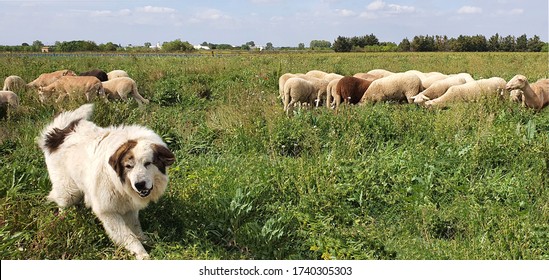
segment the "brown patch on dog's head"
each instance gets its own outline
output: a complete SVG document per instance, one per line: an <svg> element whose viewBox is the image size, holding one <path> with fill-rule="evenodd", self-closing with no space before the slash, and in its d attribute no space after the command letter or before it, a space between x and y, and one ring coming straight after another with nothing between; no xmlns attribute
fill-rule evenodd
<svg viewBox="0 0 549 280"><path fill-rule="evenodd" d="M71 133L74 132L75 128L81 120L82 119L78 119L73 121L68 125L68 126L62 129L58 128L54 128L45 135L45 142L44 140L45 145L44 145L50 154L51 153L55 152L59 147L60 145L64 143L65 138Z"/></svg>
<svg viewBox="0 0 549 280"><path fill-rule="evenodd" d="M120 146L116 151L109 159L109 163L118 175L122 183L126 182L125 181L125 172L126 166L129 161L133 160L133 153L130 151L137 145L137 141L133 140L129 140L129 141Z"/></svg>
<svg viewBox="0 0 549 280"><path fill-rule="evenodd" d="M175 157L173 153L167 148L161 145L156 144L152 144L152 148L154 152L153 163L163 174L166 174L166 167L170 166L171 165L175 162Z"/></svg>

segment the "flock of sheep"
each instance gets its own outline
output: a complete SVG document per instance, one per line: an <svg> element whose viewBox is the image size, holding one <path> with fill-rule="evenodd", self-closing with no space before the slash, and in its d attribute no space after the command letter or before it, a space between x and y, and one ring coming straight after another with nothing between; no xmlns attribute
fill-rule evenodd
<svg viewBox="0 0 549 280"><path fill-rule="evenodd" d="M400 73L395 73L382 69L375 69L365 73L358 73L352 76L344 76L333 73L328 73L318 70L312 70L304 74L285 73L279 77L279 97L283 102L285 112L289 115L297 105L319 106L324 103L328 108L338 108L342 102L349 104L360 104L380 102L401 102L414 103L427 107L443 107L453 102L462 101L475 101L486 96L497 96L521 103L523 106L539 110L549 105L549 79L542 79L530 85L525 75L517 75L508 82L498 77L476 80L468 73L451 74L449 75L438 72L424 73L416 70L412 70Z"/></svg>
<svg viewBox="0 0 549 280"><path fill-rule="evenodd" d="M539 110L549 105L549 79L542 79L530 84L525 76L517 75L508 82L498 77L476 80L468 73L451 74L449 75L438 72L423 73L417 70L395 73L381 69L375 69L365 73L358 73L352 76L347 76L315 70L302 74L285 73L279 77L279 96L283 101L285 112L289 115L294 108L301 105L316 106L323 104L329 108L338 108L342 102L349 104L359 104L381 102L401 102L414 103L428 107L443 107L452 102L478 100L484 96L498 96L522 103L523 106ZM19 98L15 92L19 90L32 89L37 90L39 99L44 102L56 94L56 102L62 101L65 97L84 94L87 101L91 101L98 96L106 99L127 99L128 95L132 95L140 105L150 103L138 93L136 82L123 70L114 70L109 73L97 69L77 74L70 70L62 70L42 74L28 85L20 76L10 76L5 79L3 89L0 93L0 106L8 105L14 108L19 105Z"/></svg>
<svg viewBox="0 0 549 280"><path fill-rule="evenodd" d="M45 102L52 96L57 96L56 102L61 102L67 96L75 98L79 98L83 94L88 102L99 96L105 100L110 99L121 99L126 100L128 95L132 95L140 105L149 103L149 101L141 96L138 91L136 83L124 70L114 70L108 73L97 69L89 71L78 74L71 70L59 70L54 72L41 74L38 78L27 84L21 77L15 75L9 76L5 79L3 89L0 93L0 106L8 106L15 108L19 105L20 100L16 92L30 89L37 90L40 101Z"/></svg>

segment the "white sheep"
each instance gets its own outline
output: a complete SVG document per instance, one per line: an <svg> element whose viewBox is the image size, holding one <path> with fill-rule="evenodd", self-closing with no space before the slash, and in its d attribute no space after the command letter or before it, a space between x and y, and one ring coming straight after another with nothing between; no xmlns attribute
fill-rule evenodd
<svg viewBox="0 0 549 280"><path fill-rule="evenodd" d="M329 73L325 75L322 79L327 81L329 82L335 79L340 79L344 76L336 73Z"/></svg>
<svg viewBox="0 0 549 280"><path fill-rule="evenodd" d="M337 84L341 79L340 77L339 79L335 79L330 81L327 86L326 101L326 105L327 109L334 108L335 104L335 100L340 96L338 92L337 91Z"/></svg>
<svg viewBox="0 0 549 280"><path fill-rule="evenodd" d="M367 72L367 74L369 74L377 76L380 78L388 77L389 76L394 74L396 73L383 69L374 69Z"/></svg>
<svg viewBox="0 0 549 280"><path fill-rule="evenodd" d="M5 79L3 87L3 91L16 91L25 90L27 86L26 82L20 77L15 75L10 75L12 76L9 76Z"/></svg>
<svg viewBox="0 0 549 280"><path fill-rule="evenodd" d="M452 76L454 77L449 77L445 79L437 81L423 91L417 95L412 97L412 98L416 104L422 104L427 101L437 98L443 95L451 86L463 84L466 82L464 78L460 76Z"/></svg>
<svg viewBox="0 0 549 280"><path fill-rule="evenodd" d="M313 83L309 81L302 78L295 77L287 80L284 86L284 110L289 116L290 108L296 104L307 103L310 105L312 105L316 97L317 90L313 84Z"/></svg>
<svg viewBox="0 0 549 280"><path fill-rule="evenodd" d="M452 74L448 76L452 77L456 76L461 77L465 79L466 83L473 82L477 81L468 73L459 73L457 74Z"/></svg>
<svg viewBox="0 0 549 280"><path fill-rule="evenodd" d="M452 86L441 96L432 100L430 100L424 103L426 107L443 107L454 102L466 102L477 101L482 98L488 96L494 96L505 88L505 80L498 77L492 77L494 78L484 79L459 85Z"/></svg>
<svg viewBox="0 0 549 280"><path fill-rule="evenodd" d="M127 100L128 94L131 94L137 101L140 105L143 103L148 105L149 101L141 96L138 91L136 83L134 80L128 77L121 77L113 79L103 82L102 83L103 87L108 98L113 99L118 99Z"/></svg>
<svg viewBox="0 0 549 280"><path fill-rule="evenodd" d="M122 70L114 70L107 73L108 80L109 80L121 77L129 77L128 73L126 71Z"/></svg>
<svg viewBox="0 0 549 280"><path fill-rule="evenodd" d="M426 73L426 78L424 79L422 79L422 84L425 89L427 89L436 82L448 78L448 75L447 75L437 72Z"/></svg>
<svg viewBox="0 0 549 280"><path fill-rule="evenodd" d="M533 109L540 110L549 105L549 79L541 79L536 82L532 84L529 84L527 78L523 75L516 75L507 83L505 88L509 91L519 89L522 91L522 96L524 104L528 107Z"/></svg>
<svg viewBox="0 0 549 280"><path fill-rule="evenodd" d="M311 70L304 74L308 77L311 77L321 79L325 77L328 73L320 70Z"/></svg>
<svg viewBox="0 0 549 280"><path fill-rule="evenodd" d="M2 90L4 91L0 91L0 107L8 106L9 107L16 108L19 106L20 100L18 96L12 91L6 91Z"/></svg>
<svg viewBox="0 0 549 280"><path fill-rule="evenodd" d="M279 98L283 100L284 98L284 85L286 81L290 78L297 77L305 78L306 77L305 74L303 74L285 73L279 77L279 84L278 82L279 88Z"/></svg>
<svg viewBox="0 0 549 280"><path fill-rule="evenodd" d="M420 78L416 74L408 73L398 73L379 79L373 81L358 104L373 102L394 101L399 102L406 101L411 104L414 101L410 98L416 95L423 89Z"/></svg>
<svg viewBox="0 0 549 280"><path fill-rule="evenodd" d="M527 105L525 103L523 95L523 91L519 89L512 89L509 93L509 101L513 102L520 103L522 107L527 107ZM506 97L504 96L503 96L504 98Z"/></svg>
<svg viewBox="0 0 549 280"><path fill-rule="evenodd" d="M327 95L327 87L329 83L329 82L323 79L311 77L305 77L304 79L312 83L315 88L316 92L315 106L318 107L321 102L325 102L325 100L324 100Z"/></svg>

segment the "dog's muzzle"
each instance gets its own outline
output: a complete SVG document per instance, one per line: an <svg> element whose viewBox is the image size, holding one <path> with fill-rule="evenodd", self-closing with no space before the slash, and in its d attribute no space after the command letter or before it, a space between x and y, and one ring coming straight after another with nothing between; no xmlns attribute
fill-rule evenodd
<svg viewBox="0 0 549 280"><path fill-rule="evenodd" d="M140 196L141 197L147 197L151 192L153 188L151 185L151 188L146 188L146 182L145 182L142 181L135 184L134 183L134 187L137 192Z"/></svg>

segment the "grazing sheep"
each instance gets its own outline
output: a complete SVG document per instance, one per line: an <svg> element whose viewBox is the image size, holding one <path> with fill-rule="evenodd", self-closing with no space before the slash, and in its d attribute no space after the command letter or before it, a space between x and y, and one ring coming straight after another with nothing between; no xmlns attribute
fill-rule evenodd
<svg viewBox="0 0 549 280"><path fill-rule="evenodd" d="M91 76L63 76L51 84L47 86L43 87L39 87L39 97L41 102L45 102L46 99L54 93L58 93L59 95L55 102L61 101L68 95L78 97L74 94L84 93L88 102L92 100L96 95L103 97L105 97L105 92L103 87L101 81L95 77Z"/></svg>
<svg viewBox="0 0 549 280"><path fill-rule="evenodd" d="M80 76L92 76L96 77L102 82L106 81L108 80L108 76L107 73L101 70L97 69L94 69L92 70L78 74Z"/></svg>
<svg viewBox="0 0 549 280"><path fill-rule="evenodd" d="M359 78L346 76L346 77L341 78L337 84L336 93L338 94L334 97L335 103L335 107L337 111L342 99L344 103L356 104L360 101L370 85L372 81Z"/></svg>
<svg viewBox="0 0 549 280"><path fill-rule="evenodd" d="M448 76L453 77L454 77L456 76L461 77L465 79L466 83L473 82L475 82L475 79L468 73L459 73L457 74L452 74Z"/></svg>
<svg viewBox="0 0 549 280"><path fill-rule="evenodd" d="M444 107L448 104L461 101L466 102L477 101L483 97L495 95L501 90L505 89L505 81L504 79L497 77L487 79L483 79L473 82L452 86L442 96L424 103L426 107Z"/></svg>
<svg viewBox="0 0 549 280"><path fill-rule="evenodd" d="M464 78L460 76L453 76L436 82L417 95L412 97L412 98L416 104L422 104L427 101L437 98L443 95L451 86L463 84L466 82Z"/></svg>
<svg viewBox="0 0 549 280"><path fill-rule="evenodd" d="M324 99L327 95L327 87L329 83L329 82L323 79L311 77L305 77L302 79L304 79L312 83L315 88L316 92L316 96L315 102L316 100L315 106L317 107L324 102L326 101Z"/></svg>
<svg viewBox="0 0 549 280"><path fill-rule="evenodd" d="M422 86L426 89L427 89L436 82L448 78L448 75L443 74L438 72L430 72L432 73L428 73L426 78L424 79L422 79Z"/></svg>
<svg viewBox="0 0 549 280"><path fill-rule="evenodd" d="M14 108L14 109L18 107L20 102L19 97L12 91L8 91L2 90L4 91L0 91L0 107L4 107L7 106Z"/></svg>
<svg viewBox="0 0 549 280"><path fill-rule="evenodd" d="M284 85L286 81L290 78L295 77L300 77L305 78L305 75L303 74L297 74L289 73L285 73L279 77L279 98L284 99Z"/></svg>
<svg viewBox="0 0 549 280"><path fill-rule="evenodd" d="M18 91L26 89L27 85L25 81L20 77L18 76L12 75L10 76L9 76L5 79L3 87L3 91Z"/></svg>
<svg viewBox="0 0 549 280"><path fill-rule="evenodd" d="M340 79L344 76L336 73L330 73L326 75L321 79L328 81L329 82L335 79Z"/></svg>
<svg viewBox="0 0 549 280"><path fill-rule="evenodd" d="M326 99L326 107L329 109L334 107L335 105L335 97L340 95L337 92L337 84L340 80L341 78L338 79L335 79L330 81L327 86Z"/></svg>
<svg viewBox="0 0 549 280"><path fill-rule="evenodd" d="M519 89L514 89L514 90L502 92L503 93L508 92L509 94L508 99L512 102L520 103L522 107L527 107L527 105L525 103L523 96L523 91ZM503 96L504 94L501 96L505 98L507 96Z"/></svg>
<svg viewBox="0 0 549 280"><path fill-rule="evenodd" d="M374 69L367 72L367 74L369 74L377 76L381 78L387 77L396 73L383 69Z"/></svg>
<svg viewBox="0 0 549 280"><path fill-rule="evenodd" d="M509 91L519 89L522 91L522 96L524 104L528 107L533 109L540 110L549 105L549 79L542 79L532 84L529 84L527 78L523 75L516 75L506 84L505 88Z"/></svg>
<svg viewBox="0 0 549 280"><path fill-rule="evenodd" d="M411 97L416 95L423 89L420 78L416 75L411 73L398 73L373 81L370 85L360 101L360 104L372 102L394 101L399 102L407 101L408 103L412 103L413 101Z"/></svg>
<svg viewBox="0 0 549 280"><path fill-rule="evenodd" d="M328 73L324 72L325 71L315 70L311 70L304 74L308 77L311 77L321 79L325 77Z"/></svg>
<svg viewBox="0 0 549 280"><path fill-rule="evenodd" d="M312 105L316 97L317 91L313 83L309 81L302 78L295 77L287 80L284 86L284 111L289 115L290 108L294 106L294 104L309 103L307 104Z"/></svg>
<svg viewBox="0 0 549 280"><path fill-rule="evenodd" d="M114 70L107 73L108 80L109 80L121 77L129 77L128 73L126 71L122 70Z"/></svg>
<svg viewBox="0 0 549 280"><path fill-rule="evenodd" d="M357 73L352 76L354 77L359 78L367 80L373 81L380 78L383 78L383 76L379 75L372 74L366 73Z"/></svg>
<svg viewBox="0 0 549 280"><path fill-rule="evenodd" d="M118 99L127 100L128 94L131 94L137 101L140 105L143 103L148 104L150 101L142 97L138 92L137 86L135 81L128 77L120 77L108 81L102 82L103 87L108 98L114 99Z"/></svg>
<svg viewBox="0 0 549 280"><path fill-rule="evenodd" d="M35 88L44 87L49 85L56 81L58 79L65 76L76 76L75 72L71 70L59 70L54 72L41 74L38 78L27 84L28 87Z"/></svg>

